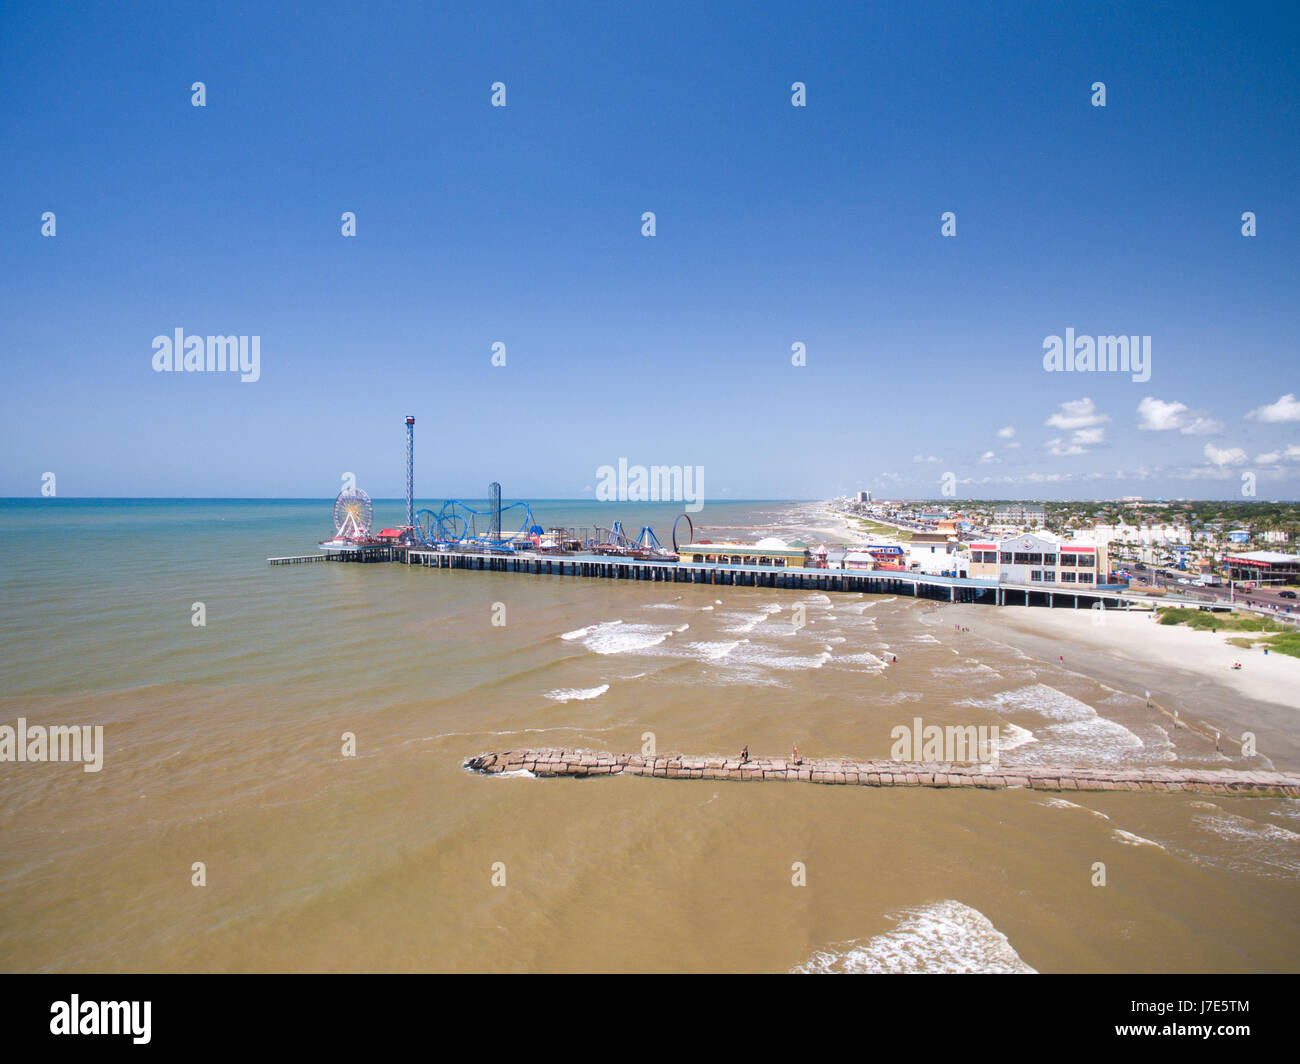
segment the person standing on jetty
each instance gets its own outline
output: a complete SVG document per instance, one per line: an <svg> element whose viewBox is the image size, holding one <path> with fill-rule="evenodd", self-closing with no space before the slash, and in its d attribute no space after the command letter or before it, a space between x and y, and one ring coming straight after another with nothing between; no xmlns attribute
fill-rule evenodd
<svg viewBox="0 0 1300 1064"><path fill-rule="evenodd" d="M795 765L801 765L802 761L800 757L796 741L796 743L792 744L792 763Z"/></svg>
<svg viewBox="0 0 1300 1064"><path fill-rule="evenodd" d="M747 763L749 759L749 753L747 743L743 748L740 755L740 760L742 764Z"/></svg>

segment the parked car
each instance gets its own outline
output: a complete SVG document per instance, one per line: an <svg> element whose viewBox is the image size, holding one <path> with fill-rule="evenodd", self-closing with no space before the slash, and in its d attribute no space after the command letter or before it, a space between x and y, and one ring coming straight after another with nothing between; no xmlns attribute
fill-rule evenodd
<svg viewBox="0 0 1300 1064"><path fill-rule="evenodd" d="M1291 599L1296 599L1298 594L1294 591L1288 590L1279 591L1279 597Z"/></svg>

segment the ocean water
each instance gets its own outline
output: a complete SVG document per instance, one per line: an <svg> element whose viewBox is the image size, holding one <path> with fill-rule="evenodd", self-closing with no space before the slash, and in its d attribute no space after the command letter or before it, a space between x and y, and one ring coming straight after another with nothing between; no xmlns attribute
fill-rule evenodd
<svg viewBox="0 0 1300 1064"><path fill-rule="evenodd" d="M0 764L0 969L23 971L968 971L1296 970L1300 950L1300 820L1294 802L1152 795L898 790L621 779L551 780L475 776L461 768L466 756L536 744L668 751L773 754L888 756L896 725L999 724L1005 764L1233 764L1173 737L1144 711L1143 698L954 628L939 605L902 598L431 570L390 564L267 566L266 557L310 552L331 531L328 501L12 500L0 503L0 532L13 547L0 562L0 723L103 725L103 771L66 764ZM712 503L694 518L696 538L833 537L833 523L815 503ZM536 524L652 526L665 542L680 506L535 503ZM401 501L378 501L377 527L401 521ZM1093 886L1095 863L1106 865L1107 886Z"/></svg>

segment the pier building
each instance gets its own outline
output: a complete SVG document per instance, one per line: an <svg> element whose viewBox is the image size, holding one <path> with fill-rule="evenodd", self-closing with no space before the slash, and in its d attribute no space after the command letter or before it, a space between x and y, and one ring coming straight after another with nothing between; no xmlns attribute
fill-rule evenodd
<svg viewBox="0 0 1300 1064"><path fill-rule="evenodd" d="M1097 586L1109 584L1110 574L1107 553L1094 543L1064 540L1048 533L1024 533L1005 537L998 542L984 541L970 544L969 574L971 578L990 579L1006 584L1058 587Z"/></svg>
<svg viewBox="0 0 1300 1064"><path fill-rule="evenodd" d="M682 564L711 564L752 565L794 568L804 568L809 566L811 557L809 548L790 545L785 547L731 543L696 543L679 548L679 559Z"/></svg>

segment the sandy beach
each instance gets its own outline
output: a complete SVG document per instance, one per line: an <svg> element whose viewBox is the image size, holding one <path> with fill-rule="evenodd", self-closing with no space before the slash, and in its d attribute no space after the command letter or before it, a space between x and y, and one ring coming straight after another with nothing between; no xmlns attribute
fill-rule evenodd
<svg viewBox="0 0 1300 1064"><path fill-rule="evenodd" d="M1228 631L1215 633L1197 630L1181 625L1162 625L1148 612L1110 611L1099 617L1094 611L1063 609L1018 609L1003 606L1001 613L1004 623L1074 646L1108 653L1140 665L1154 666L1161 670L1179 670L1193 677L1222 685L1226 695L1276 703L1300 712L1300 659L1280 654L1266 654L1262 648L1246 648L1230 645L1228 639L1251 634ZM1235 660L1243 665L1239 671L1231 668ZM1069 658L1069 648L1059 652Z"/></svg>
<svg viewBox="0 0 1300 1064"><path fill-rule="evenodd" d="M1199 631L1183 626L1162 625L1148 612L1109 611L1101 618L1089 610L957 605L943 608L943 616L970 628L977 635L1011 645L1044 661L1064 660L1064 666L1139 695L1146 691L1162 706L1179 711L1181 720L1236 737L1247 730L1257 734L1260 752L1282 769L1300 766L1300 743L1294 732L1300 712L1300 659L1252 648L1234 647L1226 640L1244 633ZM1240 671L1230 668L1234 660L1242 662Z"/></svg>
<svg viewBox="0 0 1300 1064"><path fill-rule="evenodd" d="M846 516L826 507L816 517L818 523L801 526L801 531L806 538L816 537L824 539L828 543L852 545L871 541L872 537L865 533L858 524Z"/></svg>
<svg viewBox="0 0 1300 1064"><path fill-rule="evenodd" d="M1090 610L955 605L942 608L944 615L980 634L1016 648L1046 662L1064 661L1065 666L1138 695L1149 691L1157 704L1179 712L1181 720L1235 737L1245 731L1263 728L1277 731L1265 751L1293 766L1300 764L1300 740L1292 736L1300 706L1300 658L1231 645L1228 640L1248 633L1225 631L1216 633L1160 624L1151 612L1112 610L1100 615ZM826 537L828 541L850 543L864 540L864 534L848 517L826 507L806 526L806 534ZM1242 669L1233 670L1233 661L1241 661Z"/></svg>

